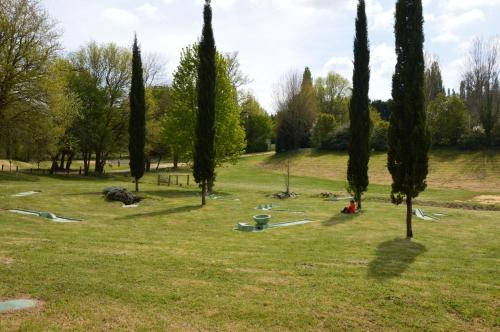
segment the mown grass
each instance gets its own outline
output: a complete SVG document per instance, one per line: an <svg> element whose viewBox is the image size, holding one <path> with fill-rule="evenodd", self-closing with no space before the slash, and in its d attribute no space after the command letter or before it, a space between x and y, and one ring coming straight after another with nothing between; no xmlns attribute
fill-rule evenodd
<svg viewBox="0 0 500 332"><path fill-rule="evenodd" d="M238 165L218 170L217 190L222 196L222 200L210 200L208 206L199 208L200 198L195 187L188 188L157 186L154 174L146 175L141 186L144 199L139 209L122 209L118 203L105 202L99 193L105 186L118 185L134 188L131 179L123 175L114 175L108 178L40 177L5 175L0 176L0 263L0 298L30 297L43 300L43 306L35 310L0 315L0 330L254 330L494 330L499 328L499 212L452 209L422 206L427 212L443 212L449 216L433 222L414 220L414 241L404 239L404 208L373 200L368 197L387 197L389 187L383 183L371 186L363 213L355 217L340 215L339 211L345 202L326 202L317 197L321 191L343 192L345 181L326 178L317 165L314 176L293 176L291 189L301 195L298 199L280 202L268 196L284 187L282 175L269 167L269 156L242 158ZM273 202L285 209L306 211L306 215L296 215L285 212L271 212L274 222L305 218L316 220L311 224L256 233L239 233L232 229L238 221L250 221L256 204ZM431 201L471 200L476 195L500 192L488 179L480 191L431 188L421 198ZM65 216L83 218L84 222L76 224L57 224L41 219L15 215L4 210L11 208L48 210ZM41 189L40 195L14 199L12 193ZM338 158L329 157L334 164Z"/></svg>

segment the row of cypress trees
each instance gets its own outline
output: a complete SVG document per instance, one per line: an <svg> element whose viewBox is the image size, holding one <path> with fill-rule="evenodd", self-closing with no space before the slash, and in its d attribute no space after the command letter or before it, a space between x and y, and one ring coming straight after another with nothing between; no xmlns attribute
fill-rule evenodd
<svg viewBox="0 0 500 332"><path fill-rule="evenodd" d="M391 112L388 140L388 168L393 180L391 195L392 203L399 204L405 201L407 208L406 224L407 228L407 238L413 238L412 221L412 202L426 187L426 179L428 172L428 153L430 146L430 135L427 127L424 103L424 73L425 67L423 49L424 38L422 4L422 0L398 0L396 4L395 23L395 31L397 62L392 82L392 95L394 103ZM361 209L361 198L368 186L368 166L370 154L369 139L371 127L369 112L369 101L368 97L370 73L369 62L370 56L367 25L364 0L359 0L357 11L356 32L354 43L354 63L352 96L349 109L350 119L350 141L347 179L349 189Z"/></svg>

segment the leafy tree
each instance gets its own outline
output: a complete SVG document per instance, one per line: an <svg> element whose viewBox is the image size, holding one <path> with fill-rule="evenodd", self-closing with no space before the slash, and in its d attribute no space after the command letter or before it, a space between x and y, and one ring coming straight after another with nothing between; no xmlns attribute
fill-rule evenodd
<svg viewBox="0 0 500 332"><path fill-rule="evenodd" d="M422 5L421 0L398 0L396 5L395 26L397 63L393 77L392 92L394 104L391 115L388 137L389 148L388 153L388 168L393 178L391 197L394 204L399 204L406 198L407 212L406 221L408 238L413 238L412 223L412 200L426 188L426 177L428 173L428 152L430 144L430 138L426 123L426 115L424 107L424 66L423 45L424 39Z"/></svg>
<svg viewBox="0 0 500 332"><path fill-rule="evenodd" d="M261 152L268 151L270 139L271 139L273 122L271 118L267 113L260 105L253 95L247 93L241 105L241 120L245 129L245 136L247 144L246 151L248 153Z"/></svg>
<svg viewBox="0 0 500 332"><path fill-rule="evenodd" d="M351 93L351 86L349 80L334 72L330 72L325 78L320 77L315 80L314 87L319 106L320 113L326 113L331 114L335 117L336 121L339 125L346 125L349 121L349 100Z"/></svg>
<svg viewBox="0 0 500 332"><path fill-rule="evenodd" d="M370 72L369 64L370 56L368 41L367 20L365 10L365 4L364 0L360 0L358 4L356 24L356 36L354 42L354 61L353 84L352 96L350 103L350 134L349 155L347 175L349 186L349 190L358 204L358 208L362 208L362 193L366 191L369 183L368 174L368 166L370 155L370 133L371 125L369 107L369 99L368 94L369 90Z"/></svg>
<svg viewBox="0 0 500 332"><path fill-rule="evenodd" d="M428 112L428 123L431 134L433 144L438 145L456 145L463 134L466 133L468 120L467 116L467 112L464 104L459 97L455 96L446 97L442 94L438 94L436 98L431 103Z"/></svg>
<svg viewBox="0 0 500 332"><path fill-rule="evenodd" d="M50 75L59 49L59 35L52 20L37 0L1 0L0 5L0 148L10 160L14 155L24 152L28 153L32 152L33 145L28 143L34 136L29 134L29 127L35 127L37 118L42 118L47 114L44 105L50 102L45 78Z"/></svg>
<svg viewBox="0 0 500 332"><path fill-rule="evenodd" d="M334 135L337 125L335 118L333 115L326 113L320 113L316 122L313 128L312 135L312 143L314 148L325 150L329 148L329 143Z"/></svg>
<svg viewBox="0 0 500 332"><path fill-rule="evenodd" d="M198 78L198 83L197 87L198 95L198 107L195 134L195 144L193 174L196 182L200 185L202 192L202 205L206 204L205 197L208 185L213 179L215 175L215 123L216 81L216 50L212 27L212 12L210 0L206 0L204 7L204 23L202 35L198 51L199 55Z"/></svg>
<svg viewBox="0 0 500 332"><path fill-rule="evenodd" d="M170 106L162 122L162 134L164 141L169 147L174 158L174 166L180 161L191 161L193 157L196 118L198 110L198 97L196 92L197 80L197 69L199 61L197 44L183 49L179 65L174 74L170 95ZM216 53L216 102L215 109L216 115L215 119L216 123L215 143L216 149L216 167L226 162L235 162L245 148L245 133L240 123L240 111L237 101L237 93L228 76L227 65L224 58L220 53Z"/></svg>
<svg viewBox="0 0 500 332"><path fill-rule="evenodd" d="M465 92L465 100L474 122L479 124L483 127L487 144L492 146L493 140L493 132L500 119L500 86L499 82L500 76L500 38L492 38L488 43L478 38L475 40L469 52L467 67L463 76L464 80L462 92Z"/></svg>
<svg viewBox="0 0 500 332"><path fill-rule="evenodd" d="M130 100L129 135L129 146L130 166L131 174L135 180L136 191L139 191L138 181L144 175L145 167L145 150L144 152L146 136L145 129L146 123L146 111L145 92L141 54L137 41L137 37L135 37L133 46L132 57L132 75L130 92L129 96Z"/></svg>
<svg viewBox="0 0 500 332"><path fill-rule="evenodd" d="M105 92L99 88L96 81L92 75L84 69L76 70L76 69L71 72L68 85L70 90L78 99L80 107L72 127L71 131L76 138L78 142L79 149L82 155L84 166L84 175L88 175L90 171L90 166L92 155L96 142L99 138L98 131L104 120L106 101Z"/></svg>
<svg viewBox="0 0 500 332"><path fill-rule="evenodd" d="M128 91L130 87L131 73L130 65L132 57L131 52L112 43L103 45L92 42L81 48L70 56L70 60L79 72L84 73L81 77L89 81L84 85L86 89L92 85L100 92L97 94L91 92L91 96L98 99L91 101L94 120L90 122L91 126L86 128L91 131L92 143L92 151L95 155L95 171L98 175L103 173L105 164L110 154L125 148L127 144L127 134L129 107L128 102ZM83 91L77 94L82 98L89 98L82 95ZM105 103L101 105L103 97ZM88 74L90 77L85 78Z"/></svg>
<svg viewBox="0 0 500 332"><path fill-rule="evenodd" d="M390 117L390 109L392 102L390 99L386 101L379 100L375 100L371 102L371 106L379 113L381 118L385 121L388 121Z"/></svg>
<svg viewBox="0 0 500 332"><path fill-rule="evenodd" d="M371 148L377 151L387 151L387 137L389 124L387 121L383 120L380 114L374 107L370 107L370 117L372 125L372 129L370 139L370 144Z"/></svg>
<svg viewBox="0 0 500 332"><path fill-rule="evenodd" d="M146 158L146 171L150 171L153 156L158 158L157 168L158 170L162 158L167 156L169 152L169 146L165 141L162 132L162 122L171 107L171 89L166 86L151 86L146 88L146 140L145 148Z"/></svg>
<svg viewBox="0 0 500 332"><path fill-rule="evenodd" d="M309 147L310 137L311 131L318 114L318 106L315 94L313 89L307 82L307 74L306 77L306 83L302 84L305 80L295 73L286 77L276 97L278 106L278 112L276 118L276 152L280 152L291 151L303 147Z"/></svg>
<svg viewBox="0 0 500 332"><path fill-rule="evenodd" d="M426 56L426 68L424 74L424 88L425 106L426 111L431 103L440 93L444 95L445 89L443 85L441 73L438 61L430 56Z"/></svg>

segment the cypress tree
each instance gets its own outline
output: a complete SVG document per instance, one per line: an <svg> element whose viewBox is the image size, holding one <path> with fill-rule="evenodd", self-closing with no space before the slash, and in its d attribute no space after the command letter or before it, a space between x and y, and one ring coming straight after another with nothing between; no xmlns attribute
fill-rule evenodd
<svg viewBox="0 0 500 332"><path fill-rule="evenodd" d="M309 67L306 67L304 71L303 76L301 87L302 92L303 91L308 88L313 88L312 74Z"/></svg>
<svg viewBox="0 0 500 332"><path fill-rule="evenodd" d="M407 238L413 238L412 223L412 199L426 188L426 179L428 172L428 153L430 145L430 137L426 123L426 115L424 107L424 63L423 46L424 40L422 6L421 0L398 0L396 6L395 32L397 61L392 86L393 105L388 136L388 168L392 176L393 181L391 195L392 203L399 204L406 200L407 210L406 222L407 226Z"/></svg>
<svg viewBox="0 0 500 332"><path fill-rule="evenodd" d="M358 4L356 24L356 36L354 42L354 58L353 87L349 110L350 122L350 133L349 156L347 176L349 186L349 190L354 197L360 210L362 203L362 193L366 191L369 183L368 174L368 166L370 155L370 135L371 123L369 111L369 100L368 95L369 89L370 71L369 64L370 56L365 5L365 0L360 0Z"/></svg>
<svg viewBox="0 0 500 332"><path fill-rule="evenodd" d="M200 185L202 192L202 205L206 205L206 193L208 184L213 182L215 173L215 147L214 143L215 135L215 112L216 64L215 62L216 50L212 27L212 12L210 0L206 0L204 7L204 24L199 48L198 87L198 106L195 143L193 174L196 182Z"/></svg>
<svg viewBox="0 0 500 332"><path fill-rule="evenodd" d="M145 96L145 92L142 63L140 50L137 41L137 37L134 38L132 65L132 74L131 87L129 96L130 100L129 136L129 143L130 165L131 175L134 177L137 191L139 190L138 181L144 175L145 167L145 154L144 150L145 146L145 119L146 115Z"/></svg>

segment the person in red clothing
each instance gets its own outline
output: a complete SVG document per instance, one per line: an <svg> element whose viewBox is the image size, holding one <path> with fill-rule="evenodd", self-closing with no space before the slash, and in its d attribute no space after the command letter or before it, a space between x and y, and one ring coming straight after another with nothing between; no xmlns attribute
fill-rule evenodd
<svg viewBox="0 0 500 332"><path fill-rule="evenodd" d="M356 208L355 201L353 200L351 200L349 206L344 208L342 211L342 213L351 214L355 214L356 212Z"/></svg>

